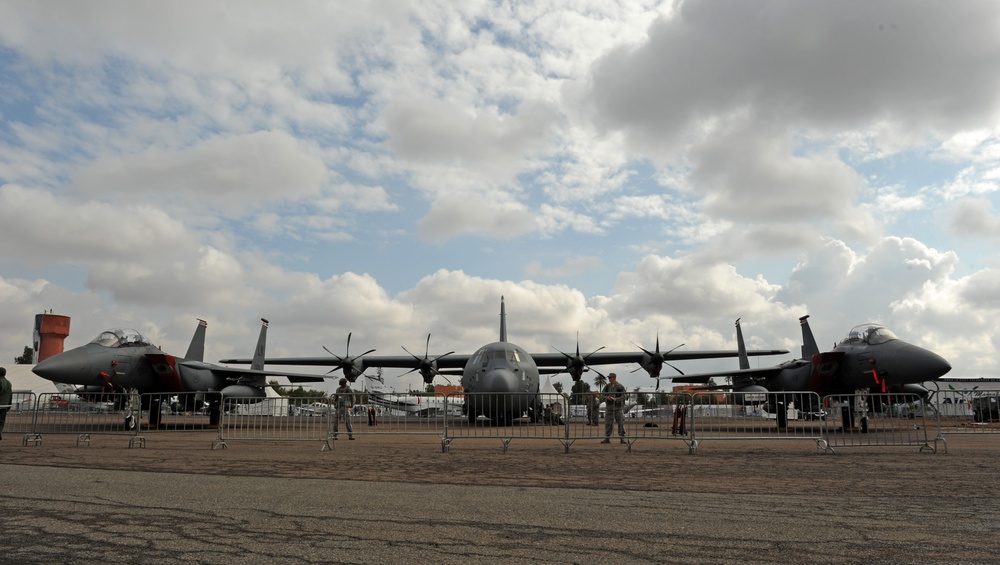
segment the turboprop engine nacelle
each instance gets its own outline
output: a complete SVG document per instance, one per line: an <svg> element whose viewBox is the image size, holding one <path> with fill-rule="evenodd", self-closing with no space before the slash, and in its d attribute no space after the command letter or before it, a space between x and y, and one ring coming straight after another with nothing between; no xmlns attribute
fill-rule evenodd
<svg viewBox="0 0 1000 565"><path fill-rule="evenodd" d="M766 394L769 392L767 388L759 385L749 385L741 387L734 388L732 392L735 393L740 393L735 395L734 402L739 401L742 403L754 405L766 402Z"/></svg>
<svg viewBox="0 0 1000 565"><path fill-rule="evenodd" d="M247 385L231 385L221 389L221 394L224 402L230 403L234 402L241 403L251 403L258 402L267 396L263 388L255 387Z"/></svg>

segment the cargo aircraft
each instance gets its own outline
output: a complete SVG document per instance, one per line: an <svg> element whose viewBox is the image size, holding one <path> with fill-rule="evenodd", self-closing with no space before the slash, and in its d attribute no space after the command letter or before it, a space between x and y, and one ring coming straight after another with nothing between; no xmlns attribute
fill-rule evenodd
<svg viewBox="0 0 1000 565"><path fill-rule="evenodd" d="M799 318L803 341L801 358L788 361L773 367L751 368L747 355L739 318L736 322L737 343L739 352L739 369L687 375L671 378L674 383L707 383L714 377L730 377L731 384L716 386L705 386L706 389L730 389L734 392L759 393L794 391L810 391L820 395L856 394L859 390L874 393L911 393L927 399L928 390L919 384L932 381L950 371L951 365L937 354L899 339L891 330L879 324L867 323L856 326L829 352L820 352L808 323L807 315ZM818 410L819 407L799 405L803 410ZM803 396L802 401L812 398Z"/></svg>
<svg viewBox="0 0 1000 565"><path fill-rule="evenodd" d="M581 357L578 346L575 355L563 353L530 353L507 340L505 301L501 296L499 340L483 346L471 355L451 352L435 356L429 355L429 344L422 359L406 350L409 356L368 356L374 349L355 356L350 355L350 333L347 342L347 351L343 357L328 351L331 357L266 358L268 364L292 366L332 366L330 373L339 370L352 383L370 367L407 368L420 373L425 383L430 384L437 375L460 375L465 395L464 412L470 423L486 418L496 425L507 425L532 409L540 414L539 396L540 374L568 373L575 382L593 365L638 363L651 377L659 378L661 369L667 360L705 359L737 356L737 351L660 352L658 338L653 352L642 348L635 352L603 352L599 350ZM747 355L784 355L788 350L756 350L746 352ZM224 359L219 363L236 364L250 363L248 359Z"/></svg>
<svg viewBox="0 0 1000 565"><path fill-rule="evenodd" d="M186 410L193 410L206 399L204 394L181 394L215 392L219 401L245 401L263 399L266 395L266 376L283 376L294 382L323 381L321 376L263 370L268 320L262 319L262 325L254 356L249 368L232 368L203 362L207 322L200 320L185 356L179 357L165 353L135 329L112 329L103 332L87 344L55 355L36 364L32 372L52 382L77 386L73 392L83 399L99 402L105 395L135 390L141 395L153 393L178 394ZM150 410L151 424L158 415L159 410Z"/></svg>

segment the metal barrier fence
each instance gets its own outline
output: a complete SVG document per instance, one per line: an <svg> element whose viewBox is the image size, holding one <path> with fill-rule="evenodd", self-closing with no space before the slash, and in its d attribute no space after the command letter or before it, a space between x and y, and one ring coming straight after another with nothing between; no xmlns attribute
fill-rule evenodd
<svg viewBox="0 0 1000 565"><path fill-rule="evenodd" d="M672 440L686 440L685 416L691 397L683 394L673 395L677 404L656 405L654 396L643 393L628 392L620 410L622 417L620 422L612 416L612 431L607 433L607 406L602 402L570 404L573 395L546 393L535 395L502 395L483 393L454 394L448 397L448 404L451 409L442 437L442 451L448 451L454 439L484 438L499 440L505 453L513 439L544 440L559 441L567 454L574 441L591 440L596 442L625 444L630 452L634 443L641 439Z"/></svg>
<svg viewBox="0 0 1000 565"><path fill-rule="evenodd" d="M53 393L44 393L37 396L32 423L31 432L25 435L23 444L40 444L45 434L77 434L76 444L85 443L89 445L93 435L110 435L130 437L129 447L133 447L136 441L136 427L138 415L139 398L138 394L122 393L96 394L89 397L73 395L72 399L64 399L64 395Z"/></svg>
<svg viewBox="0 0 1000 565"><path fill-rule="evenodd" d="M331 403L289 398L245 398L222 401L217 394L165 395L108 394L79 398L57 394L16 393L6 417L6 433L23 435L22 445L39 445L46 434L76 434L78 444L90 444L92 434L129 437L129 446L144 445L147 433L214 431L211 448L224 447L231 441L314 441L322 443L322 450L333 449L338 436L427 435L440 436L442 451L448 451L454 439L497 439L505 452L514 438L560 442L567 453L574 441L611 441L627 445L629 452L637 440L683 440L694 455L703 441L810 440L826 453L840 447L887 447L910 446L935 451L948 433L1000 434L1000 391L938 391L930 403L912 394L869 394L820 397L810 392L670 394L670 404L655 405L660 398L641 393L627 393L621 426L613 421L611 434L607 436L605 404L571 404L571 394L453 394L445 398L369 392L368 403L339 411ZM937 424L938 432L931 446L926 423Z"/></svg>
<svg viewBox="0 0 1000 565"><path fill-rule="evenodd" d="M308 399L278 398L260 400L251 398L229 399L220 420L218 440L213 443L213 447L227 447L227 441L242 440L275 441L323 441L321 450L334 449L334 441L345 435L351 441L357 436L384 435L410 435L414 434L442 436L448 410L445 397L419 397L411 395L391 393L369 393L369 404L337 407L335 398L323 403ZM454 407L461 410L460 404Z"/></svg>
<svg viewBox="0 0 1000 565"><path fill-rule="evenodd" d="M230 441L311 441L323 443L321 450L332 449L333 431L333 424L336 411L334 406L309 399L285 398L264 399L254 398L227 399L220 417L217 439L212 443L212 449L227 448Z"/></svg>
<svg viewBox="0 0 1000 565"><path fill-rule="evenodd" d="M625 444L630 453L635 442L641 440L663 440L688 441L689 437L687 419L690 412L691 396L687 394L671 394L671 403L659 405L656 395L638 392L630 392L625 395L620 425L613 413L609 429L606 404L598 403L599 397L589 405L579 405L571 407L571 416L567 424L568 428L567 432L568 444L581 440L598 440L604 443L613 443Z"/></svg>
<svg viewBox="0 0 1000 565"><path fill-rule="evenodd" d="M454 439L484 438L500 440L505 453L512 439L546 439L560 441L568 451L569 440L567 422L569 404L566 396L556 393L526 394L465 393L446 396L447 415L442 432L442 451L448 451Z"/></svg>
<svg viewBox="0 0 1000 565"><path fill-rule="evenodd" d="M706 440L748 441L753 440L806 440L814 442L818 450L828 451L826 412L818 394L810 392L751 393L747 392L726 393L718 392L698 392L692 396L690 406L690 421L691 435L688 442L690 454L697 453L699 444Z"/></svg>
<svg viewBox="0 0 1000 565"><path fill-rule="evenodd" d="M959 390L950 386L948 390L937 390L932 393L932 403L926 406L923 411L932 412L937 424L938 434L934 439L935 443L943 442L947 454L947 443L946 436L952 434L1000 434L1000 390L988 390L982 391L974 387Z"/></svg>
<svg viewBox="0 0 1000 565"><path fill-rule="evenodd" d="M135 443L145 446L146 435L167 432L210 432L215 433L219 422L221 407L221 394L217 392L199 392L174 394L168 393L140 394L138 418Z"/></svg>
<svg viewBox="0 0 1000 565"><path fill-rule="evenodd" d="M828 436L830 447L919 447L921 451L936 451L936 447L929 444L924 410L913 408L924 406L916 394L880 394L834 395L823 397L831 417L840 417L841 423L839 427L830 426Z"/></svg>
<svg viewBox="0 0 1000 565"><path fill-rule="evenodd" d="M34 415L34 410L36 399L35 394L31 392L13 392L10 405L0 405L0 410L5 411L4 424L1 431L9 435L16 434L23 434L26 439L31 433ZM27 444L22 439L22 444Z"/></svg>

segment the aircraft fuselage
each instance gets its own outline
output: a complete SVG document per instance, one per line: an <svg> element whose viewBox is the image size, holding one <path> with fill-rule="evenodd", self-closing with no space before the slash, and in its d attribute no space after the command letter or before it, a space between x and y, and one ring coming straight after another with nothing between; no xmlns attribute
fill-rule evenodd
<svg viewBox="0 0 1000 565"><path fill-rule="evenodd" d="M89 392L136 389L144 393L177 393L189 391L221 390L226 380L213 374L206 363L181 359L164 353L154 346L142 346L123 348L110 348L94 343L89 343L54 356L36 365L34 372L44 378L57 382L84 387Z"/></svg>
<svg viewBox="0 0 1000 565"><path fill-rule="evenodd" d="M466 406L471 420L480 415L491 419L498 423L508 423L521 415L536 403L540 380L538 368L530 355L523 349L509 342L501 341L483 346L472 355L464 367L461 383L466 394Z"/></svg>

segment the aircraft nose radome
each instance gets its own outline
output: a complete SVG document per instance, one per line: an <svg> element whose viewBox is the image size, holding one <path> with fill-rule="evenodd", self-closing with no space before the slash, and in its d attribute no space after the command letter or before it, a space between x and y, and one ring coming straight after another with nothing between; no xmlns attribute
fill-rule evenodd
<svg viewBox="0 0 1000 565"><path fill-rule="evenodd" d="M515 376L512 371L505 369L495 369L488 372L481 381L481 391L487 393L506 393L517 392L518 379Z"/></svg>
<svg viewBox="0 0 1000 565"><path fill-rule="evenodd" d="M897 376L902 378L904 382L917 383L932 380L942 376L951 370L951 365L938 354L913 345L907 345L899 350L894 361L897 366L895 372Z"/></svg>
<svg viewBox="0 0 1000 565"><path fill-rule="evenodd" d="M32 371L37 375L50 381L71 384L89 384L84 382L89 364L89 358L87 354L77 349L73 349L51 357L35 365Z"/></svg>

